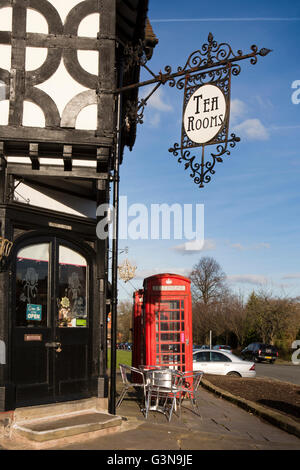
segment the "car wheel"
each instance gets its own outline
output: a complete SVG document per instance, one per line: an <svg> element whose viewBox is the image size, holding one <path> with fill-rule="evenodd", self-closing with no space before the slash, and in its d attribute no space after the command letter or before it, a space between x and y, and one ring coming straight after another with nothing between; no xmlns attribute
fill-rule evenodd
<svg viewBox="0 0 300 470"><path fill-rule="evenodd" d="M228 376L241 377L241 374L237 373L239 372L232 371L226 374Z"/></svg>
<svg viewBox="0 0 300 470"><path fill-rule="evenodd" d="M270 364L274 364L275 360L270 360L269 362Z"/></svg>

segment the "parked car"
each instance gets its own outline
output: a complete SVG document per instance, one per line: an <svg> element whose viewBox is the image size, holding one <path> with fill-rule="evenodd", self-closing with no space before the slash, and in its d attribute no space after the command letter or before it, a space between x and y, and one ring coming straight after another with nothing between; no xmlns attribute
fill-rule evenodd
<svg viewBox="0 0 300 470"><path fill-rule="evenodd" d="M123 343L118 343L117 345L117 349L127 350L131 350L132 348L132 343L125 342Z"/></svg>
<svg viewBox="0 0 300 470"><path fill-rule="evenodd" d="M278 357L278 351L275 346L257 342L249 344L245 349L244 348L241 352L242 357L245 359L250 359L256 362L267 361L273 364Z"/></svg>
<svg viewBox="0 0 300 470"><path fill-rule="evenodd" d="M203 349L209 349L209 346L203 345L193 345L193 352L194 350Z"/></svg>
<svg viewBox="0 0 300 470"><path fill-rule="evenodd" d="M200 349L193 352L193 371L203 370L204 374L229 375L229 376L246 377L250 378L256 376L255 366L254 362L245 361L231 353L223 351L217 351L212 349L208 350L202 350Z"/></svg>
<svg viewBox="0 0 300 470"><path fill-rule="evenodd" d="M216 350L223 350L228 352L232 352L232 350L231 346L225 345L217 345L213 346L213 349Z"/></svg>

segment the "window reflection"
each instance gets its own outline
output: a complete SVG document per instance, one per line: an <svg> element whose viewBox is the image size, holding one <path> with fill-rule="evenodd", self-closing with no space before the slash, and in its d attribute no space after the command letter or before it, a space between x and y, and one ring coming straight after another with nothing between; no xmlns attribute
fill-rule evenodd
<svg viewBox="0 0 300 470"><path fill-rule="evenodd" d="M49 243L28 246L20 250L17 255L16 274L16 326L29 327L47 327L48 279L49 255Z"/></svg>
<svg viewBox="0 0 300 470"><path fill-rule="evenodd" d="M59 251L59 277L58 322L60 327L87 327L87 264L85 258L78 253L64 246L60 246Z"/></svg>

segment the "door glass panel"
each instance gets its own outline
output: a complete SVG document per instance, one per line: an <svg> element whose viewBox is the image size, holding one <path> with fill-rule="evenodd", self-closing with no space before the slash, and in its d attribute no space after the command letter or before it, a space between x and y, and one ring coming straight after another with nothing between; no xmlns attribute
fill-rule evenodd
<svg viewBox="0 0 300 470"><path fill-rule="evenodd" d="M58 323L59 327L87 327L88 318L87 311L87 264L86 259L77 252L61 245L59 248L59 272L58 295Z"/></svg>
<svg viewBox="0 0 300 470"><path fill-rule="evenodd" d="M47 327L48 295L48 281L49 259L49 243L31 245L21 249L17 254L16 277L16 326L23 327Z"/></svg>
<svg viewBox="0 0 300 470"><path fill-rule="evenodd" d="M185 358L185 335L184 312L184 301L172 299L167 300L161 300L155 303L154 309L155 313L156 340L158 344L156 348L157 356L157 365L162 364L172 366L184 370Z"/></svg>

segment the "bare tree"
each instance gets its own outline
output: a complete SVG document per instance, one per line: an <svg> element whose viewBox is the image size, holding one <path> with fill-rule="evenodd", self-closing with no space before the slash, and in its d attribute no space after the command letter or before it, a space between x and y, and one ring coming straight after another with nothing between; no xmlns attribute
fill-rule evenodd
<svg viewBox="0 0 300 470"><path fill-rule="evenodd" d="M131 332L132 322L132 302L127 300L124 300L119 303L118 307L117 330L119 337L122 343L123 342L130 341L132 336Z"/></svg>
<svg viewBox="0 0 300 470"><path fill-rule="evenodd" d="M275 340L287 340L291 342L296 335L300 325L299 310L299 306L293 301L287 298L272 297L267 293L262 291L257 294L253 292L249 298L246 308L249 328L256 332L256 333L262 342L274 344Z"/></svg>
<svg viewBox="0 0 300 470"><path fill-rule="evenodd" d="M221 267L213 257L202 257L198 263L194 266L190 276L192 287L193 298L195 302L201 301L206 305L215 300L226 290L226 276Z"/></svg>
<svg viewBox="0 0 300 470"><path fill-rule="evenodd" d="M230 294L229 296L226 296L226 301L224 307L226 312L225 316L226 324L226 328L235 335L239 346L244 343L246 332L246 311L242 297L234 294Z"/></svg>

